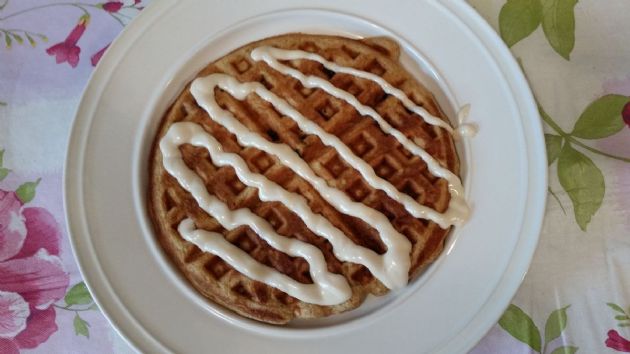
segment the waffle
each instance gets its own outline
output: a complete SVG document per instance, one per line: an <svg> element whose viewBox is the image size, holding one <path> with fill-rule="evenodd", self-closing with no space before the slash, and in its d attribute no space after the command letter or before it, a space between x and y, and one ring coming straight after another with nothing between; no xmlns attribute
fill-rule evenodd
<svg viewBox="0 0 630 354"><path fill-rule="evenodd" d="M148 207L157 239L170 260L197 291L207 298L243 316L271 324L285 324L295 318L318 318L343 312L358 307L369 294L383 295L389 290L362 265L337 260L329 241L313 233L295 213L281 203L260 201L257 189L243 185L230 166L216 167L206 149L185 144L179 147L186 165L203 179L208 192L227 204L230 209L246 208L269 222L280 235L301 240L319 248L324 255L329 272L344 275L352 290L352 297L341 305L325 306L303 302L277 289L244 276L216 255L202 251L192 243L185 241L177 231L178 223L187 218L192 219L197 228L216 232L258 261L302 283L312 283L308 264L304 259L287 255L271 247L246 225L228 231L201 208L189 193L163 167L159 142L174 122L195 122L221 142L224 151L240 155L252 171L262 174L287 190L304 196L313 212L323 215L355 243L381 254L387 251L376 230L360 219L340 213L320 196L316 190L275 157L255 148L241 146L226 128L213 121L194 99L188 85L166 112L157 133L150 157ZM249 54L255 48L262 45L313 52L337 64L375 73L402 91L413 101L434 115L445 119L432 94L413 78L398 61L400 49L393 40L381 37L356 40L341 37L303 34L287 34L248 44L209 64L196 77L201 77L216 73L227 73L242 82L259 82L295 107L300 113L343 141L353 152L372 167L376 174L419 202L440 212L447 210L450 198L447 181L431 175L424 161L409 152L392 136L384 133L372 119L361 115L350 105L318 89L305 88L298 80L279 73L261 61L253 61ZM253 93L239 101L224 91L216 89L216 100L222 108L233 113L241 123L271 141L284 143L296 151L329 186L342 190L353 200L382 212L399 232L409 239L412 245L409 279L415 277L440 254L448 231L433 222L413 217L398 203L381 191L373 188L330 147L324 145L317 136L304 133L293 120L278 113L270 104ZM458 175L459 163L451 135L441 128L428 124L403 106L399 100L387 94L374 82L346 74L331 72L320 64L309 60L293 60L285 63L306 74L318 76L356 96L362 104L372 107L390 124L423 148L444 166Z"/></svg>

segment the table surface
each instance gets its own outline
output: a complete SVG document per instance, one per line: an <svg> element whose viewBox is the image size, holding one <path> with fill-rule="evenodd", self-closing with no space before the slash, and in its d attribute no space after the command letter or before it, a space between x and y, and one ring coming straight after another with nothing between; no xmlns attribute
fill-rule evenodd
<svg viewBox="0 0 630 354"><path fill-rule="evenodd" d="M471 4L500 34L522 66L538 102L545 129L549 163L549 195L541 239L528 273L503 317L470 353L601 353L630 352L630 47L630 0L585 1L567 0L470 0ZM66 147L74 112L91 71L116 35L146 4L147 0L65 2L49 0L0 0L0 353L37 352L126 353L132 351L103 318L84 285L70 249L62 205L62 172Z"/></svg>

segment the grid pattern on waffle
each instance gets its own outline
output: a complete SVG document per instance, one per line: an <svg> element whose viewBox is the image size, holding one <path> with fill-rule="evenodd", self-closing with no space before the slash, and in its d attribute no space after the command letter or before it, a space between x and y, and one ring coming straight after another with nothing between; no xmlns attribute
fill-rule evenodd
<svg viewBox="0 0 630 354"><path fill-rule="evenodd" d="M184 241L177 235L176 227L183 218L192 217L198 228L221 233L230 241L259 261L303 283L311 283L307 264L303 259L291 257L272 248L246 226L227 231L197 206L195 202L159 164L159 151L155 151L152 170L151 209L160 240L167 253L197 290L211 299L246 316L273 323L283 323L295 317L319 317L341 312L359 305L368 293L383 294L387 289L362 266L337 260L328 241L316 235L286 206L279 203L261 202L256 189L247 187L237 179L232 167L214 167L205 149L184 145L181 149L186 164L204 180L209 191L233 209L248 208L271 223L279 234L300 239L316 246L324 253L330 271L343 274L353 287L353 297L346 303L335 306L320 306L304 303L278 290L243 276L218 257L201 251L195 246ZM241 82L258 81L293 105L305 116L338 137L373 168L377 174L425 205L444 212L448 204L449 196L445 181L432 176L421 159L410 154L394 138L383 133L370 117L362 117L350 105L316 89L307 89L296 80L278 73L263 63L251 61L248 54L257 44L239 49L204 69L199 76L220 72L231 74ZM358 172L349 167L332 148L323 145L318 137L303 133L290 118L279 115L269 103L253 94L240 101L217 89L216 101L249 128L272 141L288 144L322 177L332 186L346 192L352 199L384 213L398 231L410 239L413 245L411 276L415 275L439 254L447 231L430 222L413 218L402 206L366 183ZM359 219L342 214L321 198L311 186L272 156L253 148L242 148L230 133L209 118L186 89L172 107L161 127L160 138L172 122L195 121L222 142L225 151L237 153L243 157L252 171L263 174L289 191L303 195L314 212L322 214L356 243L380 253L386 250L375 230ZM297 48L316 53L339 64L373 72L405 91L410 98L436 115L440 113L431 96L397 65L397 47L388 41L376 40L369 46L352 40L304 35L290 35L263 40L263 44L289 49ZM375 83L344 74L336 74L311 61L295 61L286 63L305 73L328 79L332 84L353 94L364 104L372 107L391 124L421 146L449 168L457 172L458 164L451 138L441 129L430 126L404 108L398 100L386 94Z"/></svg>

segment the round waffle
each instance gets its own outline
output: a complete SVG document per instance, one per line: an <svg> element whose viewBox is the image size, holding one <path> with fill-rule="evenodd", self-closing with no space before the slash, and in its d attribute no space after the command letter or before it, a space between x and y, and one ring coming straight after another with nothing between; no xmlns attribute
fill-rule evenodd
<svg viewBox="0 0 630 354"><path fill-rule="evenodd" d="M207 298L244 316L268 323L283 324L295 318L313 318L327 316L359 307L368 294L383 295L389 290L363 265L341 261L335 256L331 243L308 228L300 217L282 203L261 201L258 189L244 185L231 166L216 167L206 149L187 144L179 146L184 163L202 179L208 192L215 196L232 210L245 208L269 222L278 234L314 245L323 253L329 272L344 275L352 291L350 299L340 304L325 306L304 302L278 289L243 275L218 256L201 250L180 236L178 225L187 218L192 219L197 228L222 234L224 238L259 262L302 283L312 283L308 264L303 258L290 256L272 247L247 226L227 230L215 219L201 208L191 194L165 169L159 143L173 124L179 122L194 122L219 141L224 151L237 154L245 160L250 170L263 175L288 191L302 195L313 212L323 216L355 243L382 255L387 249L377 231L361 219L341 213L321 196L315 188L272 155L252 147L241 147L234 135L214 120L198 105L188 85L165 114L156 135L150 159L149 208L157 239L172 262L196 289ZM288 102L304 116L338 138L373 169L377 175L420 203L441 213L447 210L451 198L447 181L432 175L423 160L406 149L394 137L382 131L372 118L362 115L351 105L318 88L307 88L294 78L276 71L263 61L252 60L250 52L261 45L284 49L297 49L316 54L334 63L375 74L402 91L416 104L446 121L432 95L404 69L398 60L400 50L395 42L386 38L351 39L342 37L302 34L287 34L248 44L211 63L196 76L201 77L216 73L229 74L241 82L258 82ZM434 222L414 217L404 207L381 190L374 188L331 147L324 144L318 136L304 133L292 119L279 113L271 104L253 93L241 101L220 89L215 90L216 103L232 114L246 127L273 142L289 145L331 187L344 191L350 198L384 214L395 229L411 242L409 278L415 277L440 254L448 229L441 228ZM425 150L443 166L458 174L459 164L452 137L445 129L427 123L373 81L347 74L331 71L313 60L291 60L284 63L306 74L320 77L355 96L361 104L371 107L392 126Z"/></svg>

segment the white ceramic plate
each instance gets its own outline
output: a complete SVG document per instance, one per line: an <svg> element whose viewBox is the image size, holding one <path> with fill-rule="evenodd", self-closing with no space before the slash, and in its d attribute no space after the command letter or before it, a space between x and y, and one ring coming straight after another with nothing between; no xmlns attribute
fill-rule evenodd
<svg viewBox="0 0 630 354"><path fill-rule="evenodd" d="M465 352L473 346L496 321L516 291L528 267L537 242L545 204L547 172L543 136L536 107L528 87L514 59L492 29L463 1L403 1L393 4L383 1L292 0L254 1L161 0L155 2L133 21L107 52L92 77L79 107L70 141L65 172L65 207L75 255L92 294L114 327L138 350L151 353L164 352L382 353ZM204 300L169 266L152 236L145 208L147 155L158 121L170 102L199 69L215 59L248 42L276 34L298 31L362 37L384 35L396 38L403 48L403 64L433 91L451 118L461 105L471 103L470 120L479 126L479 134L459 148L465 170L464 182L473 211L470 221L450 235L444 255L406 289L369 302L356 311L322 320L294 323L286 328L273 327L243 319Z"/></svg>

